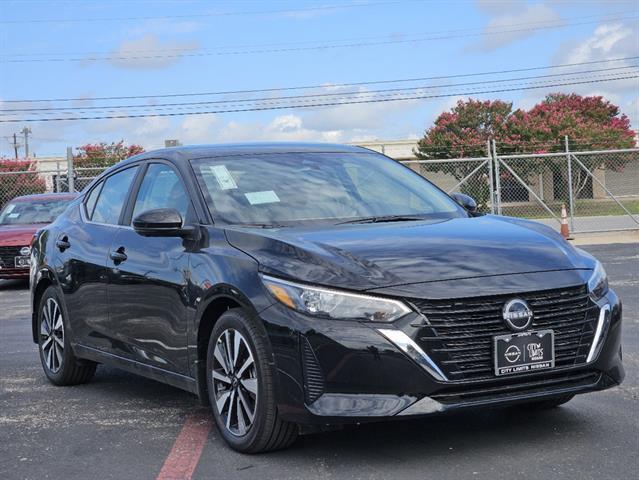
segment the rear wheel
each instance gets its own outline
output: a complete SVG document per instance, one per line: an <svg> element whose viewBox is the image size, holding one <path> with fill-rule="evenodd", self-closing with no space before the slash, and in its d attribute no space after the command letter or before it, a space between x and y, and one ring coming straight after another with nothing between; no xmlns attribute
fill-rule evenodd
<svg viewBox="0 0 639 480"><path fill-rule="evenodd" d="M207 385L217 427L228 444L237 451L249 453L265 452L284 448L290 445L296 439L298 432L298 425L281 420L275 402L274 370L268 359L268 345L266 336L252 319L240 309L233 309L224 313L216 323L211 334L208 347L207 364Z"/></svg>
<svg viewBox="0 0 639 480"><path fill-rule="evenodd" d="M67 322L63 305L54 287L47 288L40 299L38 313L38 342L40 357L44 372L48 379L56 385L74 385L84 383L90 380L95 372L96 366L94 362L77 359L72 351L67 333Z"/></svg>

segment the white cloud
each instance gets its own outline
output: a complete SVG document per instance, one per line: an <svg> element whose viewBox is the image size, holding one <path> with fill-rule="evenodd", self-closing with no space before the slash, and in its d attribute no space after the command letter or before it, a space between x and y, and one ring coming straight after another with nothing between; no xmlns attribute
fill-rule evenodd
<svg viewBox="0 0 639 480"><path fill-rule="evenodd" d="M165 139L170 138L174 130L171 120L166 117L144 117L142 118L121 118L91 121L84 125L85 130L82 143L92 143L105 142L109 143L123 139L128 144L139 144L148 149L163 147Z"/></svg>
<svg viewBox="0 0 639 480"><path fill-rule="evenodd" d="M484 4L483 8L494 15L483 30L484 35L479 43L474 47L470 48L474 50L491 51L516 41L535 35L536 31L528 27L550 25L558 25L562 23L558 14L551 8L543 4L526 5L519 2L510 6L502 4L502 8L498 9L492 2L479 2Z"/></svg>
<svg viewBox="0 0 639 480"><path fill-rule="evenodd" d="M559 51L559 55L566 61L570 63L593 61L594 60L606 60L614 58L622 58L639 54L639 42L637 42L636 32L630 27L617 22L613 24L603 24L597 27L592 35L587 40L576 45L567 45Z"/></svg>
<svg viewBox="0 0 639 480"><path fill-rule="evenodd" d="M182 57L180 55L195 51L199 48L199 43L195 41L161 41L156 34L148 34L138 39L123 41L116 49L109 54L109 63L119 68L132 69L157 69L164 68L179 62Z"/></svg>
<svg viewBox="0 0 639 480"><path fill-rule="evenodd" d="M208 114L204 115L192 115L188 116L181 121L180 125L175 134L175 138L179 138L181 142L186 144L191 143L210 143L214 135L215 128L218 127L221 122L220 118L213 114Z"/></svg>
<svg viewBox="0 0 639 480"><path fill-rule="evenodd" d="M596 27L588 37L579 41L573 40L561 44L550 63L555 64L564 64L610 60L635 56L639 55L639 43L636 38L636 31L627 25L620 23L605 23ZM559 91L577 93L585 96L598 95L622 107L623 112L629 115L635 124L639 123L639 119L636 112L627 112L625 108L630 97L634 97L639 89L639 82L635 79L621 79L607 82L578 84L566 86L532 90L524 94L518 105L523 108L529 108L540 101L548 93ZM572 68L561 72L624 67L632 65L632 61L618 61ZM574 76L586 80L601 80L603 75L612 75L627 76L632 69L619 69L610 71L579 75Z"/></svg>
<svg viewBox="0 0 639 480"><path fill-rule="evenodd" d="M327 107L306 111L302 115L305 124L308 128L318 130L357 130L355 131L378 129L389 123L389 115L407 112L420 104L420 100L404 100L406 101L370 103L356 103ZM372 98L366 89L360 88L356 95L349 95L350 101L365 101ZM344 87L326 86L320 93L329 93L352 92L354 88ZM329 101L343 101L339 95L334 97L329 97ZM412 92L415 96L421 93L417 90Z"/></svg>

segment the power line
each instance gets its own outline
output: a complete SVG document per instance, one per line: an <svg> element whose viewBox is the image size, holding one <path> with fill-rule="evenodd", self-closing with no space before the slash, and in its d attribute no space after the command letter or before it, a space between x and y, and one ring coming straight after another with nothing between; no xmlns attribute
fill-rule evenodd
<svg viewBox="0 0 639 480"><path fill-rule="evenodd" d="M31 122L68 121L133 118L154 117L168 117L188 115L199 115L256 111L279 110L297 108L311 108L374 103L414 100L462 96L469 94L466 90L452 93L429 95L417 95L400 98L339 101L321 103L279 106L240 108L191 112L182 112L139 114L69 117L56 118L16 119L0 120L0 123ZM562 82L551 84L486 90L470 92L475 95L519 91L584 84L592 84L620 80L639 78L639 74L611 79L588 80L569 82Z"/></svg>
<svg viewBox="0 0 639 480"><path fill-rule="evenodd" d="M269 88L206 92L194 92L148 95L109 96L86 98L87 97L36 99L2 100L2 103L25 103L58 102L80 102L85 101L122 100L181 97L208 96L239 94L262 93L302 90L307 90L330 87L334 88L402 83L459 78L464 78L513 73L519 73L531 71L608 63L619 62L639 59L639 56L632 56L613 59L571 63L546 66L529 67L514 69L433 76L402 79L396 79L340 83L328 83L312 85Z"/></svg>
<svg viewBox="0 0 639 480"><path fill-rule="evenodd" d="M371 40L384 40L394 37L401 40L414 41L413 37L423 38L424 33L409 34L405 33L393 33L392 35L359 37L343 39L319 40L291 42L266 43L242 45L229 45L203 49L201 51L239 49L251 49L267 47L297 46L302 45L334 43L347 43ZM22 52L14 53L0 53L0 57L23 57L46 56L84 56L97 55L112 56L114 52L101 52L91 51L87 52L55 52L27 53ZM636 16L637 10L610 13L605 15L598 14L572 17L565 20L569 22L588 18L596 18L600 21L607 21L614 20L621 15L631 14ZM493 27L486 27L490 30L524 26L564 23L564 20L542 20L544 21L523 22ZM428 36L458 33L481 30L487 30L483 27L470 27L466 28L429 32ZM157 49L127 50L127 54L167 52L182 52L185 48L165 48Z"/></svg>
<svg viewBox="0 0 639 480"><path fill-rule="evenodd" d="M312 7L246 11L202 13L177 15L153 16L121 17L88 18L68 19L21 19L1 20L0 24L51 23L103 22L118 21L160 20L168 20L188 18L217 17L242 16L253 15L275 14L308 12L313 11L327 11L341 9L384 6L412 2L418 2L424 0L397 0L395 1L363 2L328 5L321 5Z"/></svg>
<svg viewBox="0 0 639 480"><path fill-rule="evenodd" d="M335 92L277 97L261 98L252 98L230 99L200 102L188 102L133 105L134 104L123 105L56 107L0 109L0 114L14 112L32 112L44 114L48 112L56 113L62 111L80 111L84 113L91 110L122 109L158 109L164 107L200 106L216 104L248 104L252 102L279 102L311 98L320 98L332 97L343 98L354 95L361 96L382 94L392 92L405 92L485 84L522 81L523 80L536 80L546 78L565 77L596 73L616 71L639 67L639 65L627 65L629 66L614 67L543 75L487 80L471 82L430 85L422 85L422 86L361 91ZM602 77L596 75L588 78ZM616 75L626 74L622 72Z"/></svg>
<svg viewBox="0 0 639 480"><path fill-rule="evenodd" d="M60 58L14 59L2 60L3 63L31 63L54 62L76 62L109 61L117 60L121 61L181 58L196 58L201 57L258 54L296 52L314 50L327 50L343 48L352 48L389 45L425 42L427 41L489 36L569 27L600 23L600 19L592 21L569 23L558 23L551 25L523 28L492 31L486 31L474 33L438 35L407 39L400 39L369 42L363 41L357 41L352 43L334 44L326 44L314 46L275 48L263 48L242 50L215 52L180 53L168 54L140 55L110 54L103 56L68 58ZM610 18L609 21L622 20L636 20L639 16L626 17Z"/></svg>

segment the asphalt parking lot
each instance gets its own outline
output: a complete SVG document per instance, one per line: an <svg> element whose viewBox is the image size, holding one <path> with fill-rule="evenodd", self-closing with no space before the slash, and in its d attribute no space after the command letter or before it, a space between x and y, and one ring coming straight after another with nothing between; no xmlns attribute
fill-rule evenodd
<svg viewBox="0 0 639 480"><path fill-rule="evenodd" d="M627 375L624 385L607 391L579 396L562 408L544 412L530 412L520 408L450 413L417 421L368 425L331 433L302 437L293 447L285 451L254 456L241 455L228 449L210 424L207 410L199 406L195 397L180 390L110 368L100 367L92 383L75 387L55 387L47 382L41 370L36 347L30 340L29 292L26 283L0 282L0 479L139 479L176 478L178 470L167 468L167 457L195 460L193 479L311 479L316 478L417 479L508 478L635 479L639 474L639 244L622 244L584 247L603 261L612 285L624 302L624 359ZM200 459L193 451L181 452L173 449L177 437L184 437L184 422L194 424L182 446L190 446L190 435L206 435Z"/></svg>

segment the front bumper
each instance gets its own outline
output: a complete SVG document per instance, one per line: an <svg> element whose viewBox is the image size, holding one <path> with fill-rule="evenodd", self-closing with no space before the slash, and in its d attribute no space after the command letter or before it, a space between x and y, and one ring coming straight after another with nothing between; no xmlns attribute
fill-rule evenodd
<svg viewBox="0 0 639 480"><path fill-rule="evenodd" d="M4 268L0 269L0 279L28 279L29 277L30 271L28 267L24 268Z"/></svg>
<svg viewBox="0 0 639 480"><path fill-rule="evenodd" d="M424 415L462 408L491 405L506 405L606 389L621 383L624 377L621 348L621 303L612 289L597 305L609 308L609 315L601 333L601 346L595 358L588 363L507 377L497 377L474 381L453 381L443 379L409 353L376 330L380 328L398 328L398 325L385 325L347 321L319 320L307 317L277 304L265 309L260 315L267 328L273 349L275 364L278 371L277 395L279 412L284 419L303 424L340 424Z"/></svg>

